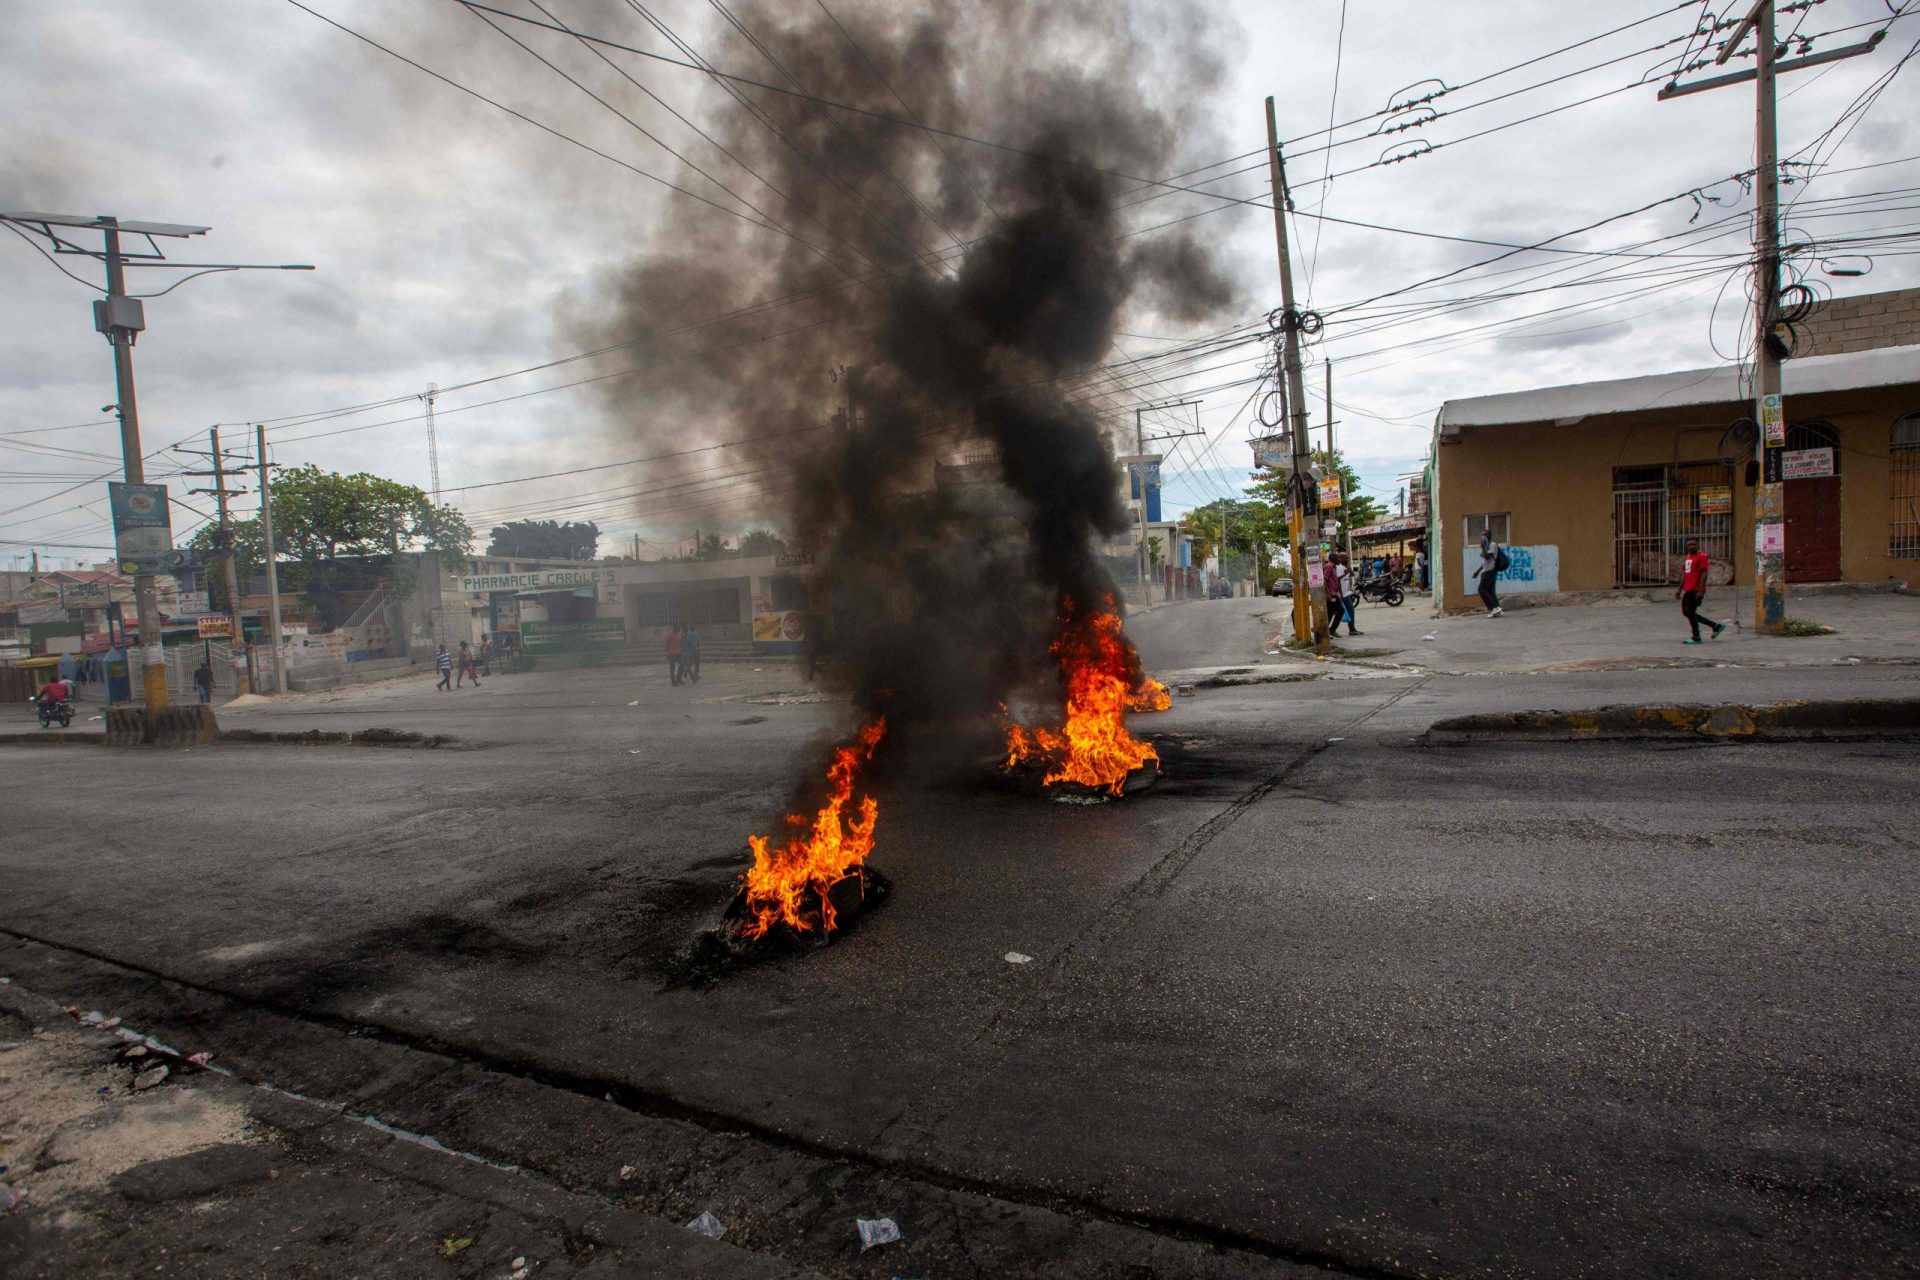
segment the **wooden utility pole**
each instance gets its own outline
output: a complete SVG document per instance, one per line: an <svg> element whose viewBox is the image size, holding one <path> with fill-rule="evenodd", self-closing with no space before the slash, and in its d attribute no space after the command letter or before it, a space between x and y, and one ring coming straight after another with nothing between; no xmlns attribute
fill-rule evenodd
<svg viewBox="0 0 1920 1280"><path fill-rule="evenodd" d="M1282 365L1286 384L1293 473L1289 483L1289 537L1293 587L1293 617L1296 642L1312 642L1323 650L1327 642L1324 597L1316 598L1309 583L1307 558L1309 506L1301 496L1301 487L1307 483L1311 460L1307 428L1307 411L1299 349L1300 317L1295 304L1285 217L1289 202L1276 122L1274 98L1268 97L1265 102L1272 193L1283 307Z"/></svg>
<svg viewBox="0 0 1920 1280"><path fill-rule="evenodd" d="M220 546L224 580L229 599L229 614L232 633L229 640L230 654L243 655L245 642L240 594L238 590L233 539L229 516L228 497L246 493L245 489L228 489L224 483L228 473L220 446L218 427L209 428L210 457L213 470L208 473L188 473L195 478L210 476L216 482L213 489L194 489L189 492L215 495L217 504L218 542ZM239 694L248 692L245 662L237 660L232 665L236 672Z"/></svg>
<svg viewBox="0 0 1920 1280"><path fill-rule="evenodd" d="M265 566L268 585L269 607L269 639L272 649L272 662L274 674L274 691L280 694L287 692L284 650L282 640L281 614L270 499L270 464L268 460L264 424L256 424L256 442Z"/></svg>
<svg viewBox="0 0 1920 1280"><path fill-rule="evenodd" d="M1704 78L1689 84L1669 83L1657 95L1662 100L1753 80L1756 88L1756 204L1754 242L1755 421L1760 425L1754 445L1760 476L1754 488L1754 623L1758 632L1778 635L1785 629L1786 529L1782 467L1786 440L1781 370L1782 352L1775 334L1780 270L1776 88L1778 73L1828 63L1872 52L1886 35L1883 28L1857 44L1783 61L1777 60L1775 0L1757 0L1722 45L1715 64L1725 65L1750 30L1756 40L1756 64L1753 69Z"/></svg>

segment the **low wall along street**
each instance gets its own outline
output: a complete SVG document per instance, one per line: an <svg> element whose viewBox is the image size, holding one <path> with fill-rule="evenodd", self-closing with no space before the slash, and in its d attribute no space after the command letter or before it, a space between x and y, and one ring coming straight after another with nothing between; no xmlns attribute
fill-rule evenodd
<svg viewBox="0 0 1920 1280"><path fill-rule="evenodd" d="M564 622L524 622L520 630L522 651L531 656L573 653L617 651L627 645L626 622L620 618L599 618L587 620Z"/></svg>
<svg viewBox="0 0 1920 1280"><path fill-rule="evenodd" d="M1533 546L1506 546L1511 563L1509 568L1496 576L1496 590L1499 595L1559 592L1559 547L1553 543ZM1463 579L1469 595L1478 588L1476 573L1481 561L1478 544L1463 549L1461 560Z"/></svg>

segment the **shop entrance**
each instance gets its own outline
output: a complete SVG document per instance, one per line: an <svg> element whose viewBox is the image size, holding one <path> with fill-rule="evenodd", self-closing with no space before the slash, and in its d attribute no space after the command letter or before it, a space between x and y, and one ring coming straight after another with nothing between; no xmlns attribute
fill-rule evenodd
<svg viewBox="0 0 1920 1280"><path fill-rule="evenodd" d="M1832 582L1841 578L1840 498L1840 452L1836 430L1831 424L1819 421L1790 425L1787 431L1784 510L1786 525L1786 575L1789 582ZM1824 470L1827 474L1803 474Z"/></svg>

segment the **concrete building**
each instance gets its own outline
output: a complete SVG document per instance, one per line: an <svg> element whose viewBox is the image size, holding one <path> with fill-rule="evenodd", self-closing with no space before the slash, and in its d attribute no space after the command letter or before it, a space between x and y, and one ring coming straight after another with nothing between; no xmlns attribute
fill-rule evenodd
<svg viewBox="0 0 1920 1280"><path fill-rule="evenodd" d="M1503 597L1665 587L1675 583L1686 539L1697 537L1714 560L1719 581L1753 582L1755 530L1751 380L1746 369L1727 366L1449 401L1438 412L1432 454L1435 594L1444 609L1476 607L1468 571L1484 529L1511 548L1514 567L1499 582ZM1791 359L1784 364L1786 560L1788 583L1901 581L1920 577L1920 328L1863 327L1854 304L1833 329L1816 316L1802 328L1801 339L1850 346L1849 334L1902 337L1909 345L1866 347Z"/></svg>

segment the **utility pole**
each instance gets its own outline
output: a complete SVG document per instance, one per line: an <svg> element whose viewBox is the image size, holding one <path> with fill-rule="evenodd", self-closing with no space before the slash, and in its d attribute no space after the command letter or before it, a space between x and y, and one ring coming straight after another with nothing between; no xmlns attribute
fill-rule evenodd
<svg viewBox="0 0 1920 1280"><path fill-rule="evenodd" d="M214 489L194 489L189 491L198 494L211 494L216 497L218 526L225 585L228 594L231 631L229 646L231 652L243 652L245 642L240 594L238 590L233 541L227 497L246 493L244 489L228 489L225 484L227 474L224 456L220 448L218 427L213 427L208 430L212 473L188 473L195 478L211 475L215 482ZM244 664L236 664L235 668L244 684ZM244 693L248 691L244 686L238 691Z"/></svg>
<svg viewBox="0 0 1920 1280"><path fill-rule="evenodd" d="M1660 101L1751 80L1756 84L1756 204L1754 242L1755 421L1760 425L1754 446L1761 477L1754 487L1754 619L1756 632L1781 635L1785 621L1785 529L1783 466L1785 426L1781 370L1783 351L1775 336L1780 269L1776 86L1778 74L1870 53L1884 39L1885 28L1856 44L1783 61L1777 58L1775 0L1757 0L1721 46L1715 65L1725 65L1750 30L1756 38L1755 68L1706 78L1682 86L1676 80L1659 90Z"/></svg>
<svg viewBox="0 0 1920 1280"><path fill-rule="evenodd" d="M1149 441L1144 433L1143 416L1146 411L1200 405L1199 399L1136 406L1136 452L1133 472L1137 485L1136 509L1138 529L1138 542L1136 560L1137 580L1143 592L1143 604L1152 604L1148 537L1147 488L1147 461L1145 447ZM1197 430L1169 433L1151 438L1156 443L1202 434Z"/></svg>
<svg viewBox="0 0 1920 1280"><path fill-rule="evenodd" d="M437 439L435 419L435 404L437 397L437 384L430 383L427 391L418 397L425 403L425 416L429 453L431 492L435 506L441 506L442 484L437 451Z"/></svg>
<svg viewBox="0 0 1920 1280"><path fill-rule="evenodd" d="M1334 436L1335 421L1333 411L1331 360L1327 359L1323 361L1325 384L1325 411L1328 441L1329 468L1338 477ZM1350 562L1352 554L1352 530L1349 509L1351 496L1346 490L1343 477L1341 489L1340 519L1345 541L1345 550Z"/></svg>
<svg viewBox="0 0 1920 1280"><path fill-rule="evenodd" d="M1285 217L1289 202L1275 115L1274 98L1268 97L1265 103L1272 193L1283 306L1283 369L1286 380L1293 472L1289 485L1289 536L1294 592L1293 610L1296 641L1303 644L1311 641L1324 652L1327 641L1324 606L1316 603L1309 585L1306 558L1306 504L1300 494L1310 468L1310 449L1307 432L1307 412L1299 349L1300 317L1295 304Z"/></svg>
<svg viewBox="0 0 1920 1280"><path fill-rule="evenodd" d="M269 601L269 639L272 648L275 692L284 695L287 691L284 654L282 646L282 627L272 520L269 477L270 464L268 460L264 424L256 424L256 443L264 551Z"/></svg>
<svg viewBox="0 0 1920 1280"><path fill-rule="evenodd" d="M103 216L97 219L104 231L107 299L96 307L96 327L105 333L114 352L117 412L120 421L124 480L129 485L145 484L144 470L131 351L138 332L144 328L144 312L139 300L127 297L118 218ZM169 703L163 639L155 590L155 575L149 570L135 574L135 600L142 657L144 702L150 717Z"/></svg>
<svg viewBox="0 0 1920 1280"><path fill-rule="evenodd" d="M119 219L115 217L0 211L0 222L36 232L51 244L50 259L62 254L86 256L103 262L106 274L106 298L94 301L96 329L106 336L113 348L125 484L144 485L144 467L130 349L145 326L141 297L128 294L124 272L128 266L192 271L168 290L195 276L243 270L314 270L310 264L233 264L172 262L160 251L156 237L183 239L206 234L209 227ZM135 571L136 607L142 653L144 701L150 715L164 709L168 700L164 652L151 562ZM100 230L103 234L102 250L81 247L70 238L72 230ZM144 238L150 250L125 249L122 234Z"/></svg>

